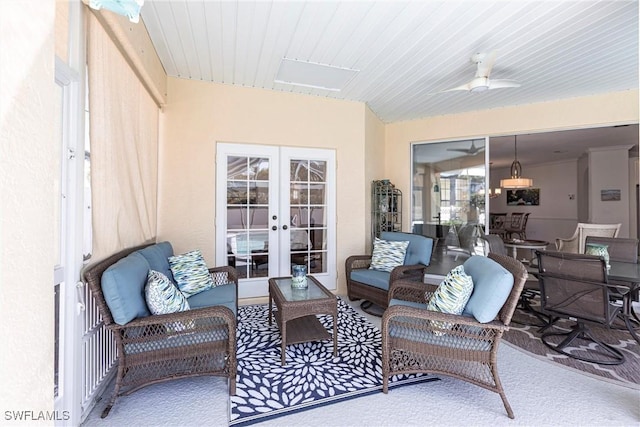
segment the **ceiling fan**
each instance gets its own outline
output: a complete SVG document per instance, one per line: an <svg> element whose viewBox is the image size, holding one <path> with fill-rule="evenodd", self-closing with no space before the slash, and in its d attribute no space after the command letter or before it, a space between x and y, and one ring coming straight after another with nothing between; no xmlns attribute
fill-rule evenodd
<svg viewBox="0 0 640 427"><path fill-rule="evenodd" d="M474 142L472 139L470 148L466 149L454 148L447 149L447 151L450 151L461 152L472 156L484 151L485 150L484 146L480 147L476 147Z"/></svg>
<svg viewBox="0 0 640 427"><path fill-rule="evenodd" d="M471 58L471 62L477 65L475 76L472 80L467 83L457 87L442 91L442 92L459 91L481 92L483 91L495 89L521 87L520 83L514 80L502 79L497 79L491 80L489 77L495 61L496 55L496 50L489 53L476 53Z"/></svg>

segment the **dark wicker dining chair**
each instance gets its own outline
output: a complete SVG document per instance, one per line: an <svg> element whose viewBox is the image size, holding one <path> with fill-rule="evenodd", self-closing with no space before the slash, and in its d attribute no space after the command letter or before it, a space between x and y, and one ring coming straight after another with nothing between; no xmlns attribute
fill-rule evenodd
<svg viewBox="0 0 640 427"><path fill-rule="evenodd" d="M408 285L422 290L422 302L398 301L394 299L414 292L402 289L403 281L396 282L391 290L391 304L384 314L381 327L382 337L383 392L387 394L389 377L399 374L424 373L441 374L465 381L499 394L509 418L514 418L514 414L508 401L499 377L497 367L498 348L503 335L508 329L527 275L524 265L512 257L490 253L488 257L476 256L469 258L465 264L471 260L484 259L480 270L492 272L477 281L474 277L474 293L480 280L492 290L500 288L505 275L513 276L513 284L509 293L494 319L483 323L468 315L457 315L427 310L426 305L436 289L436 285L422 284L422 288L407 281ZM492 279L494 270L501 276L501 281Z"/></svg>
<svg viewBox="0 0 640 427"><path fill-rule="evenodd" d="M569 331L552 330L543 334L540 339L547 347L566 356L587 362L605 365L616 365L624 362L624 355L616 348L597 338L590 328L589 323L598 323L609 328L620 310L619 306L612 304L610 296L611 292L608 281L606 263L602 257L562 252L536 251L538 259L542 310L545 314L571 320L575 322Z"/></svg>

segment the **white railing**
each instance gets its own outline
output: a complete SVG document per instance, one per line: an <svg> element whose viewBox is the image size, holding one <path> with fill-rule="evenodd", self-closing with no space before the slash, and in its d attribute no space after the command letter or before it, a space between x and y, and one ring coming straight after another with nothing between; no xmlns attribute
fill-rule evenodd
<svg viewBox="0 0 640 427"><path fill-rule="evenodd" d="M81 396L82 418L85 418L96 403L96 398L100 396L115 374L117 351L114 338L111 331L106 328L98 310L97 304L88 287L84 285L84 292L86 307L84 311L82 345L82 392Z"/></svg>

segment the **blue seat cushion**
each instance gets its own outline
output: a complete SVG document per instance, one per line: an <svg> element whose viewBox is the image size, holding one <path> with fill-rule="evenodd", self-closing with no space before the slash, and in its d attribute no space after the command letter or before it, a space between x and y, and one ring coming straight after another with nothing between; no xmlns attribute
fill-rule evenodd
<svg viewBox="0 0 640 427"><path fill-rule="evenodd" d="M140 250L136 251L142 255L147 261L151 270L157 271L163 274L175 284L175 280L169 266L168 258L173 255L173 249L170 243L165 241L154 245L149 246Z"/></svg>
<svg viewBox="0 0 640 427"><path fill-rule="evenodd" d="M214 306L218 306L219 305L228 307L236 316L236 301L237 297L236 292L236 285L233 283L229 283L224 285L220 285L191 296L187 300L191 309Z"/></svg>
<svg viewBox="0 0 640 427"><path fill-rule="evenodd" d="M406 250L404 265L414 265L421 264L429 266L433 248L433 239L422 235L409 233L395 232L382 232L380 236L381 239L391 241L408 241L409 244Z"/></svg>
<svg viewBox="0 0 640 427"><path fill-rule="evenodd" d="M464 262L464 271L473 278L473 291L463 311L463 315L472 316L479 322L484 323L488 323L495 319L500 310L506 301L513 287L514 279L511 273L495 261L483 256L472 256Z"/></svg>
<svg viewBox="0 0 640 427"><path fill-rule="evenodd" d="M390 322L389 327L389 334L391 337L443 347L481 351L489 351L491 348L491 341L482 339L476 339L449 334L444 333L436 334L435 331L430 331L429 320L419 318L404 316L394 317L395 322ZM469 332L477 334L481 328L473 327L467 327ZM407 305L405 301L402 305Z"/></svg>
<svg viewBox="0 0 640 427"><path fill-rule="evenodd" d="M105 270L101 279L101 285L105 300L110 310L114 321L120 325L124 325L133 320L139 317L145 317L150 315L145 299L145 288L149 268L149 264L141 254L134 252L118 261Z"/></svg>
<svg viewBox="0 0 640 427"><path fill-rule="evenodd" d="M374 287L388 291L389 287L390 272L368 269L358 269L352 271L350 276L351 280L366 284Z"/></svg>

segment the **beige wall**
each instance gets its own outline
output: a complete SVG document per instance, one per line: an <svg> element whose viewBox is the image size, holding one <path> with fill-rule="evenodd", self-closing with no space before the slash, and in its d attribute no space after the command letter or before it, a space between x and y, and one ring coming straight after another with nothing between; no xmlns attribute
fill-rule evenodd
<svg viewBox="0 0 640 427"><path fill-rule="evenodd" d="M629 206L633 201L630 197L635 194L629 190L629 146L619 146L594 149L589 150L589 189L589 222L598 223L621 223L622 225L618 237L629 237L630 221ZM601 190L619 189L621 200L613 201L601 201ZM615 165L615 167L606 167L605 165Z"/></svg>
<svg viewBox="0 0 640 427"><path fill-rule="evenodd" d="M579 98L478 111L460 114L439 116L418 120L394 123L386 125L386 159L385 168L388 177L405 194L409 194L410 188L410 143L418 141L432 141L482 136L492 136L519 133L532 133L546 131L620 124L637 123L639 118L638 90L633 90ZM409 224L409 213L410 197L403 197L403 224Z"/></svg>
<svg viewBox="0 0 640 427"><path fill-rule="evenodd" d="M323 98L257 89L168 78L168 101L161 118L158 218L158 240L171 240L177 253L196 248L201 249L208 263L213 265L215 258L215 142L227 142L336 149L337 163L337 245L338 293L345 293L344 260L348 255L361 252L366 237L362 219L367 217L364 192L368 188L365 178L364 164L366 107L362 103L339 101Z"/></svg>
<svg viewBox="0 0 640 427"><path fill-rule="evenodd" d="M570 194L577 195L578 161L574 160L551 162L523 167L523 174L528 178L533 179L534 187L540 189L540 206L507 206L506 201L506 189L503 189L502 194L490 201L490 212L530 212L526 228L527 238L554 242L556 237L568 237L572 235L575 229L577 222L578 197L570 198ZM500 179L509 178L510 174L510 168L494 168L492 172L493 188L499 186Z"/></svg>
<svg viewBox="0 0 640 427"><path fill-rule="evenodd" d="M56 110L54 103L54 25L55 1L1 0L0 5L0 50L2 57L0 73L0 192L2 199L0 206L0 302L0 412L6 423L5 411L21 410L53 411L54 314L53 273L53 195L55 143L53 114Z"/></svg>
<svg viewBox="0 0 640 427"><path fill-rule="evenodd" d="M365 135L364 168L365 172L363 194L365 197L365 205L364 216L365 220L361 223L365 227L364 231L366 238L366 242L362 242L364 246L358 254L363 254L370 253L371 244L371 181L376 180L385 179L385 141L384 124L367 106L365 109Z"/></svg>

